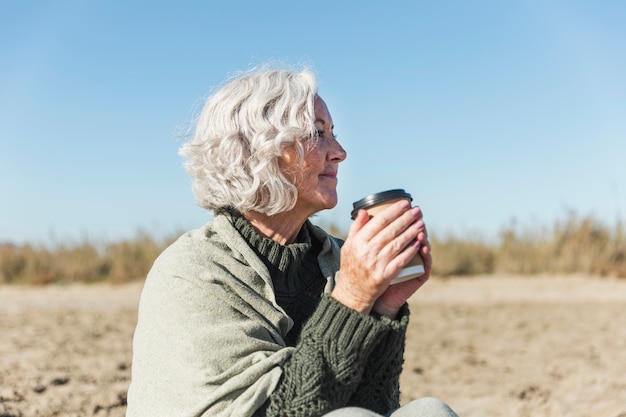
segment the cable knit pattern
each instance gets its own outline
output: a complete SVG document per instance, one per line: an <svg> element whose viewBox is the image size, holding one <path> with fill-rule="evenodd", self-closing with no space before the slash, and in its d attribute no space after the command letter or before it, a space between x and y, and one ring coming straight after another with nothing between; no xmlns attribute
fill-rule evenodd
<svg viewBox="0 0 626 417"><path fill-rule="evenodd" d="M397 320L392 320L384 316L380 318L383 323L391 328L387 337L377 344L372 352L366 365L361 383L350 400L349 405L362 407L381 414L385 414L400 407L399 399L400 395L399 379L403 363L406 332L409 316L409 307L405 304L399 313Z"/></svg>
<svg viewBox="0 0 626 417"><path fill-rule="evenodd" d="M259 235L251 225L238 212L232 212L234 225L266 264L272 275L277 301L295 322L285 340L292 347L297 339L301 338L295 352L285 366L280 385L257 416L317 416L347 405L359 406L384 414L399 407L399 376L402 368L403 352L408 313L406 306L399 315L401 321L395 321L385 317L378 318L368 317L346 307L327 296L320 302L324 280L316 260L321 244L310 236L306 227L301 229L295 243L288 245L283 245ZM307 320L306 326L300 331Z"/></svg>
<svg viewBox="0 0 626 417"><path fill-rule="evenodd" d="M127 415L133 417L183 416L188 417L317 416L347 405L361 406L385 414L395 408L399 401L398 384L408 312L406 308L396 321L364 315L339 303L329 296L338 278L340 242L307 221L296 244L282 247L246 233L245 228L233 213L218 213L212 222L197 230L186 233L159 256L149 274L142 293L133 347L132 381L129 389Z"/></svg>
<svg viewBox="0 0 626 417"><path fill-rule="evenodd" d="M272 396L266 416L318 416L347 405L362 379L365 367L370 354L381 339L385 339L390 330L389 326L370 316L366 316L342 305L326 294L322 299L316 311L303 329L300 341L291 358L285 366L283 378L277 390Z"/></svg>

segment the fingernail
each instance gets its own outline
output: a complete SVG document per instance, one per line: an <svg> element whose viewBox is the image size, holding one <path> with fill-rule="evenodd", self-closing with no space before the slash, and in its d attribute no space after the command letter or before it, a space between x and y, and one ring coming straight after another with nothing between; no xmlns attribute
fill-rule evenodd
<svg viewBox="0 0 626 417"><path fill-rule="evenodd" d="M408 209L410 206L410 202L406 200L401 200L400 202L401 206Z"/></svg>

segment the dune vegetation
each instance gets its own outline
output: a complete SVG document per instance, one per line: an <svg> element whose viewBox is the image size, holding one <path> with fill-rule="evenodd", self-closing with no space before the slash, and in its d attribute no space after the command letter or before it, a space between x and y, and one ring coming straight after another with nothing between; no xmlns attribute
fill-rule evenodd
<svg viewBox="0 0 626 417"><path fill-rule="evenodd" d="M497 274L580 274L626 278L626 227L620 222L615 226L609 226L592 216L579 216L571 211L552 225L530 230L513 224L502 228L497 239L493 242L472 236L462 236L451 234L442 237L431 231L431 240L434 259L433 276L467 276ZM121 241L104 243L87 240L71 244L56 244L52 246L4 243L0 245L0 284L16 284L33 285L106 282L121 283L144 279L157 255L177 237L158 238L145 232L139 232L135 237ZM334 235L341 236L346 234L333 225L326 227Z"/></svg>

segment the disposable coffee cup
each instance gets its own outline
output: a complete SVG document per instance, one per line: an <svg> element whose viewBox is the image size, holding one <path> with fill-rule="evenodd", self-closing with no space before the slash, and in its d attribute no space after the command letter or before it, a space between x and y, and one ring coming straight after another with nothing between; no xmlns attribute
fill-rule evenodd
<svg viewBox="0 0 626 417"><path fill-rule="evenodd" d="M403 189L393 189L369 195L353 203L353 209L351 213L351 219L355 219L359 210L364 209L372 217L391 205L396 202L402 200L412 201L412 196ZM425 271L422 258L418 253L400 272L390 283L395 284L409 280L423 275Z"/></svg>

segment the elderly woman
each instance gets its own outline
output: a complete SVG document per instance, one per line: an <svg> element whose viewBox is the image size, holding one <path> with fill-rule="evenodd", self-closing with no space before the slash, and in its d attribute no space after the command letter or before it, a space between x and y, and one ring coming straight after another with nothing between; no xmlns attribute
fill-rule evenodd
<svg viewBox="0 0 626 417"><path fill-rule="evenodd" d="M127 416L382 416L456 416L441 400L426 398L399 407L399 384L409 312L406 301L427 279L432 263L421 210L402 200L371 219L365 211L359 212L344 243L310 223L309 216L335 206L338 166L347 156L333 132L333 120L317 89L315 78L309 71L259 70L231 80L209 98L197 122L194 137L181 148L199 205L215 214L211 222L182 236L159 256L147 277L140 302L127 411ZM426 274L419 278L390 286L390 282L418 251L424 259Z"/></svg>

